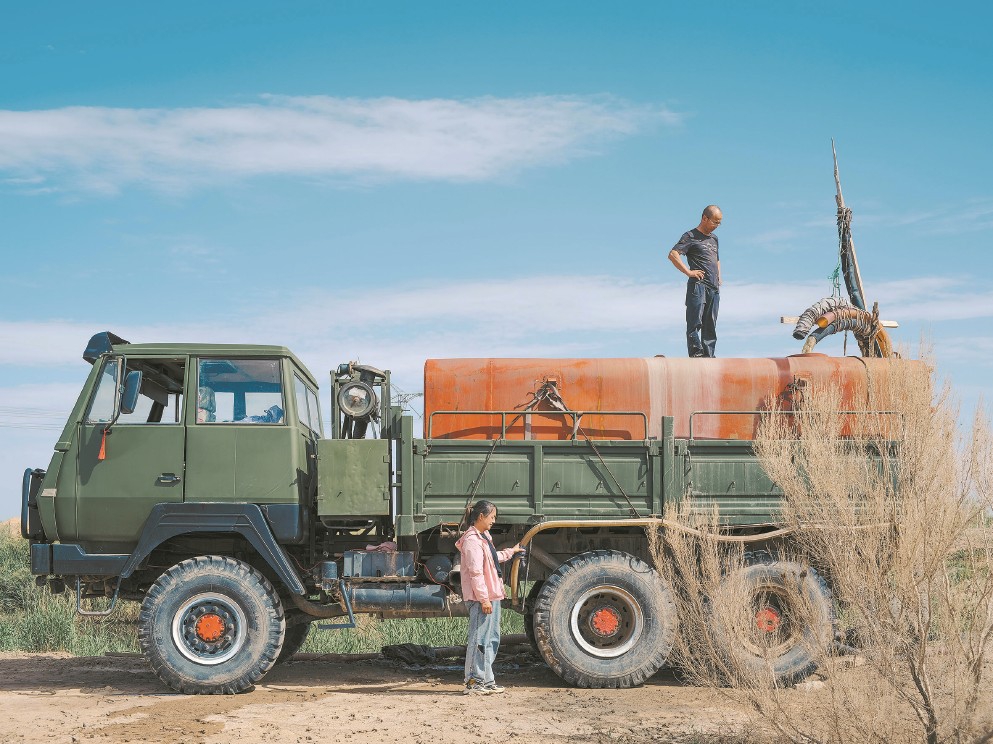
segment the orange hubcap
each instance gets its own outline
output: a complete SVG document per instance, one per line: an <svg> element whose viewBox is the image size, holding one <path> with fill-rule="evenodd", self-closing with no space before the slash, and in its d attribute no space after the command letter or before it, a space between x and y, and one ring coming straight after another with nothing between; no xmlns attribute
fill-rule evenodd
<svg viewBox="0 0 993 744"><path fill-rule="evenodd" d="M781 621L780 614L773 609L768 607L760 610L756 613L755 618L756 625L759 630L763 632L770 633L777 631L780 627Z"/></svg>
<svg viewBox="0 0 993 744"><path fill-rule="evenodd" d="M214 642L221 638L225 629L225 625L223 619L218 615L213 613L209 613L204 615L197 620L195 628L196 634L200 639L206 642Z"/></svg>
<svg viewBox="0 0 993 744"><path fill-rule="evenodd" d="M617 632L620 624L620 620L616 611L610 608L600 608L593 613L590 619L590 622L595 632L602 636L607 636L612 635Z"/></svg>

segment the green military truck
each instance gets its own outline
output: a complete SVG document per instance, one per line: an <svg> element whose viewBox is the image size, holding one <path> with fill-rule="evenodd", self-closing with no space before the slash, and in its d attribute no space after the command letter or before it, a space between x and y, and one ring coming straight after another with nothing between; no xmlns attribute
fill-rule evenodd
<svg viewBox="0 0 993 744"><path fill-rule="evenodd" d="M165 684L185 693L234 693L247 689L300 648L313 621L337 628L353 626L357 613L392 618L465 615L459 592L457 539L468 502L485 497L498 505L497 544L523 543L529 551L505 573L510 588L506 605L524 615L528 634L544 661L569 684L588 687L626 687L642 683L665 663L679 625L671 593L652 566L645 528L659 524L665 505L689 499L705 511L718 506L732 536L767 546L775 535L778 489L761 470L746 438L701 438L691 429L709 411L693 410L689 425L661 409L612 411L632 421L623 435L590 437L580 424L585 414L560 405L485 411L493 426L437 435L431 429L447 416L468 412L431 410L424 437L415 438L413 419L391 403L390 373L350 362L331 372L331 436L323 433L317 379L284 347L249 345L132 344L108 332L93 335L83 356L93 366L46 468L26 470L22 490L22 535L30 541L31 572L52 591L75 591L78 612L93 615L91 598L110 598L110 612L119 601L140 601L139 640L150 665ZM776 634L777 673L786 681L811 671L798 628L792 638ZM559 420L563 434L552 439L529 436L528 416ZM779 617L774 592L765 591L756 617ZM531 402L556 400L556 379L546 379Z"/></svg>

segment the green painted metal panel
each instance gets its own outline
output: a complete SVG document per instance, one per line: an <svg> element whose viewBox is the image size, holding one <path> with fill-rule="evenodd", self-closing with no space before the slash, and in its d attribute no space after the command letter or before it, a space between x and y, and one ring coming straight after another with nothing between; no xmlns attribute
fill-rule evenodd
<svg viewBox="0 0 993 744"><path fill-rule="evenodd" d="M184 490L183 476L185 427L178 425L136 424L115 426L106 441L106 459L99 459L104 424L80 425L77 470L76 499L77 537L83 541L109 543L136 543L149 512L156 503L182 501Z"/></svg>
<svg viewBox="0 0 993 744"><path fill-rule="evenodd" d="M689 455L686 459L686 494L691 512L710 515L717 506L721 521L730 524L769 523L777 520L781 509L782 491L769 477L756 457L751 443L728 441L688 441Z"/></svg>
<svg viewBox="0 0 993 744"><path fill-rule="evenodd" d="M490 496L529 496L531 491L529 459L525 453L494 454L483 469L486 458L486 452L451 452L435 451L424 463L425 490L433 496L462 495L470 493L474 481L482 475L475 493L480 499Z"/></svg>
<svg viewBox="0 0 993 744"><path fill-rule="evenodd" d="M396 521L398 535L411 535L444 523L459 522L468 499L487 498L498 505L501 522L517 524L556 519L623 519L631 516L632 505L641 517L661 513L684 500L691 511L709 517L717 507L725 524L768 524L779 519L782 495L760 465L749 441L674 439L672 417L664 417L660 441L597 441L595 449L586 441L500 441L494 449L492 441L466 440L415 440L412 447L411 492L402 503ZM473 494L472 485L478 478L478 487Z"/></svg>
<svg viewBox="0 0 993 744"><path fill-rule="evenodd" d="M782 497L777 495L751 495L747 497L693 494L685 498L690 513L708 519L712 517L716 508L719 513L719 520L722 524L735 525L770 524L779 522L782 505Z"/></svg>
<svg viewBox="0 0 993 744"><path fill-rule="evenodd" d="M188 427L187 483L186 500L201 502L293 503L299 499L299 485L302 473L299 466L305 456L306 443L298 427L281 425L239 424L203 424Z"/></svg>
<svg viewBox="0 0 993 744"><path fill-rule="evenodd" d="M39 513L46 534L50 540L57 540L61 539L58 531L59 527L56 518L56 501L58 480L63 470L64 453L56 451L50 461L37 498ZM69 482L73 491L75 487L75 468L73 467Z"/></svg>
<svg viewBox="0 0 993 744"><path fill-rule="evenodd" d="M546 452L543 463L543 480L544 484L543 509L547 517L602 516L630 516L631 505L643 516L653 512L649 488L649 478L647 448L641 447L633 451L626 448L618 452L613 448L603 448L598 445L600 456L587 452Z"/></svg>
<svg viewBox="0 0 993 744"><path fill-rule="evenodd" d="M415 510L423 519L449 523L461 520L467 503L482 499L490 500L497 505L501 520L507 522L525 522L535 514L533 463L540 454L540 448L533 442L503 441L491 452L492 442L468 441L436 441L431 443L419 442L416 448L420 455L417 459L419 467L415 467Z"/></svg>
<svg viewBox="0 0 993 744"><path fill-rule="evenodd" d="M53 498L53 510L57 531L52 535L57 534L60 540L75 539L78 534L76 515L76 495L78 479L77 469L78 465L78 430L80 426L76 425L77 434L70 438L70 448L61 458L61 464L57 473L56 484L56 492ZM47 495L43 488L40 500L47 500Z"/></svg>
<svg viewBox="0 0 993 744"><path fill-rule="evenodd" d="M631 516L631 505L643 516L653 513L662 497L661 466L662 458L657 445L640 441L597 442L595 451L586 441L501 441L494 450L492 442L436 440L431 442L417 441L414 474L413 514L398 514L398 533L408 534L405 530L420 531L434 524L460 521L467 502L485 498L496 503L503 523L524 523L538 519L599 517L612 518Z"/></svg>
<svg viewBox="0 0 993 744"><path fill-rule="evenodd" d="M400 438L396 445L397 460L396 477L399 484L397 491L397 509L398 515L412 515L414 511L414 494L418 468L421 458L415 457L413 449L413 419L409 416L402 416L398 411ZM398 533L401 528L397 527Z"/></svg>
<svg viewBox="0 0 993 744"><path fill-rule="evenodd" d="M318 441L318 516L377 516L390 514L391 498L389 463L389 439L329 439Z"/></svg>

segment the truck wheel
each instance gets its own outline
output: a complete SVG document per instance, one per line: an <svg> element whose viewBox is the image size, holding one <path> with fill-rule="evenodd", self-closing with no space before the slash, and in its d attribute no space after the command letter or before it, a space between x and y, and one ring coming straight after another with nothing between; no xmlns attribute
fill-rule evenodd
<svg viewBox="0 0 993 744"><path fill-rule="evenodd" d="M298 652L305 642L308 636L311 625L309 622L303 622L287 627L282 646L276 660L275 664L281 664L287 661Z"/></svg>
<svg viewBox="0 0 993 744"><path fill-rule="evenodd" d="M187 694L234 694L249 689L272 668L280 650L285 630L284 614L277 592L264 576L246 563L225 556L201 556L184 561L167 570L150 588L142 604L138 622L139 643L154 672L169 687Z"/></svg>
<svg viewBox="0 0 993 744"><path fill-rule="evenodd" d="M535 602L540 591L545 581L536 581L529 591L524 604L524 626L525 634L532 648L538 653L538 648L535 636L534 627L534 612Z"/></svg>
<svg viewBox="0 0 993 744"><path fill-rule="evenodd" d="M727 628L716 625L714 629L738 666L753 680L761 679L763 675L770 675L778 686L788 686L804 679L816 670L818 653L828 650L835 637L837 618L832 594L825 582L813 568L798 563L776 560L763 554L757 561L734 572L725 581L744 588L749 606L737 627Z"/></svg>
<svg viewBox="0 0 993 744"><path fill-rule="evenodd" d="M552 670L570 684L590 688L625 688L642 684L662 666L671 650L678 625L676 609L671 590L651 567L636 557L616 551L598 550L574 557L558 568L544 583L535 601L533 628L539 653Z"/></svg>

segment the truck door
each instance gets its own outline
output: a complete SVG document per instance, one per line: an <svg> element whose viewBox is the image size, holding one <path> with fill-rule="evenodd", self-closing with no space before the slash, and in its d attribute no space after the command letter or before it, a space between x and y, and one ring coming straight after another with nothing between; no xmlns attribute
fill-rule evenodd
<svg viewBox="0 0 993 744"><path fill-rule="evenodd" d="M182 399L187 364L184 357L148 359L140 358L110 358L104 361L101 374L75 444L77 464L76 505L77 540L89 543L98 543L105 549L135 544L152 506L162 502L182 502L184 494L185 427L182 420ZM122 374L134 370L142 371L142 380L138 404L133 413L122 414L113 422ZM104 436L108 423L113 421L110 432Z"/></svg>
<svg viewBox="0 0 993 744"><path fill-rule="evenodd" d="M201 358L197 366L195 423L189 428L186 498L190 502L298 503L301 478L300 464L306 457L306 443L300 438L298 430L286 420L282 360L278 358L228 358Z"/></svg>

